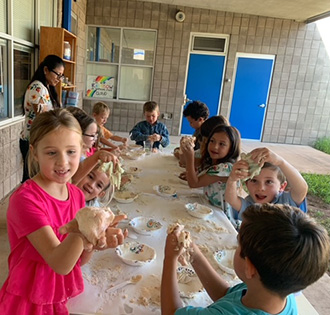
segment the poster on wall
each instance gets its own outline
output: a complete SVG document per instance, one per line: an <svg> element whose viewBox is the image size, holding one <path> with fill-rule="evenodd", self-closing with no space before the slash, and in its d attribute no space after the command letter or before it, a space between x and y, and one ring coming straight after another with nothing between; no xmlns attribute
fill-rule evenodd
<svg viewBox="0 0 330 315"><path fill-rule="evenodd" d="M88 75L87 78L87 88L86 95L87 97L100 98L113 98L114 96L115 82L115 78L110 76L102 76Z"/></svg>

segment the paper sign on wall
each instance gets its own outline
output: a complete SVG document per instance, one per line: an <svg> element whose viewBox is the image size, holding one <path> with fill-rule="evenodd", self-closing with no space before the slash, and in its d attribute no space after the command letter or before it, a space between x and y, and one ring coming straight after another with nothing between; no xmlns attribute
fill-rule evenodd
<svg viewBox="0 0 330 315"><path fill-rule="evenodd" d="M134 49L134 53L133 58L135 60L144 60L145 58L145 50L139 49Z"/></svg>
<svg viewBox="0 0 330 315"><path fill-rule="evenodd" d="M108 76L102 76L88 75L87 80L87 88L86 95L87 97L102 98L113 98L114 95L115 81L114 77Z"/></svg>

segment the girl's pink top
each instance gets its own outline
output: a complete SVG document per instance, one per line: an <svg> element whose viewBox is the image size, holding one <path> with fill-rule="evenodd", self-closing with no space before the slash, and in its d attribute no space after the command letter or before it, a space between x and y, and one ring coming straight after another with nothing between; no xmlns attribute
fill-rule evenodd
<svg viewBox="0 0 330 315"><path fill-rule="evenodd" d="M67 275L56 274L32 245L27 238L27 235L45 226L50 226L60 241L64 240L66 236L59 234L59 228L70 221L74 218L78 210L84 207L85 201L83 193L76 187L68 183L67 186L69 194L68 200L62 201L54 198L37 185L33 180L28 180L17 189L13 194L10 199L7 216L8 233L11 251L8 261L9 265L9 275L5 283L0 292L0 297L4 298L7 295L20 297L29 303L40 305L54 304L66 302L68 298L73 297L81 293L84 287L79 260L71 272ZM5 299L2 302L6 303ZM9 305L6 306L10 309Z"/></svg>
<svg viewBox="0 0 330 315"><path fill-rule="evenodd" d="M97 150L97 148L93 147L92 148L86 151L86 157L89 157L93 155Z"/></svg>

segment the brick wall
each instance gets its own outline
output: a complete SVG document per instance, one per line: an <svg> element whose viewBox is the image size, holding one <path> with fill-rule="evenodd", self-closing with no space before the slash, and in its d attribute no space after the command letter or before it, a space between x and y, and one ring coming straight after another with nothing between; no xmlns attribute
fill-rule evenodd
<svg viewBox="0 0 330 315"><path fill-rule="evenodd" d="M275 54L276 58L274 73L264 127L262 141L293 144L312 144L316 139L325 135L330 136L330 61L315 24L306 24L287 20L208 10L138 1L112 0L107 1L87 0L86 24L157 29L158 35L152 98L159 103L162 111L173 113L173 119L165 121L171 135L178 135L181 115L190 32L199 32L225 34L230 34L228 57L225 72L226 78L232 78L236 52L250 53ZM142 104L111 102L107 102L112 110L107 127L114 131L129 131L135 123L142 119ZM223 87L220 111L222 115L230 116L230 100L231 82L226 82ZM183 23L176 22L174 16L179 8L185 12L186 18ZM93 101L84 100L83 106L88 112L92 108Z"/></svg>

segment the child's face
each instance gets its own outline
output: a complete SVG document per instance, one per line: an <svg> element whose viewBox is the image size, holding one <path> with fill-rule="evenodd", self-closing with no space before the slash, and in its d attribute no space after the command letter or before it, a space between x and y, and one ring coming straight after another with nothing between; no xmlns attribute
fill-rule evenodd
<svg viewBox="0 0 330 315"><path fill-rule="evenodd" d="M230 140L228 136L225 132L221 132L219 133L214 133L210 140L210 141L208 145L208 151L212 160L216 160L224 158L228 153L231 147L231 145Z"/></svg>
<svg viewBox="0 0 330 315"><path fill-rule="evenodd" d="M76 186L81 189L85 197L85 200L88 201L92 200L98 197L102 197L104 193L104 189L110 184L110 181L108 177L104 172L94 169Z"/></svg>
<svg viewBox="0 0 330 315"><path fill-rule="evenodd" d="M98 114L93 114L94 117L98 125L103 126L107 121L110 113L106 111L103 112Z"/></svg>
<svg viewBox="0 0 330 315"><path fill-rule="evenodd" d="M190 116L188 116L186 117L191 127L195 129L196 130L200 128L204 121L203 117L202 119L201 117L196 120Z"/></svg>
<svg viewBox="0 0 330 315"><path fill-rule="evenodd" d="M89 148L88 149L92 148L95 143L97 139L98 134L97 131L97 124L95 123L93 123L88 126L83 134L83 140L85 147Z"/></svg>
<svg viewBox="0 0 330 315"><path fill-rule="evenodd" d="M285 181L282 185L277 177L278 176L277 171L273 170L269 168L265 168L261 170L260 174L247 181L246 184L250 195L255 203L259 203L263 204L272 202L279 192L283 191L286 185Z"/></svg>
<svg viewBox="0 0 330 315"><path fill-rule="evenodd" d="M73 130L64 127L60 127L59 129L45 135L39 142L35 148L31 146L30 148L33 154L34 158L38 163L40 168L40 173L43 178L49 181L62 184L68 182L77 170L79 165L81 152L81 135Z"/></svg>
<svg viewBox="0 0 330 315"><path fill-rule="evenodd" d="M151 112L146 112L144 113L146 121L152 125L154 125L156 123L159 116L159 114L158 110L155 110Z"/></svg>

